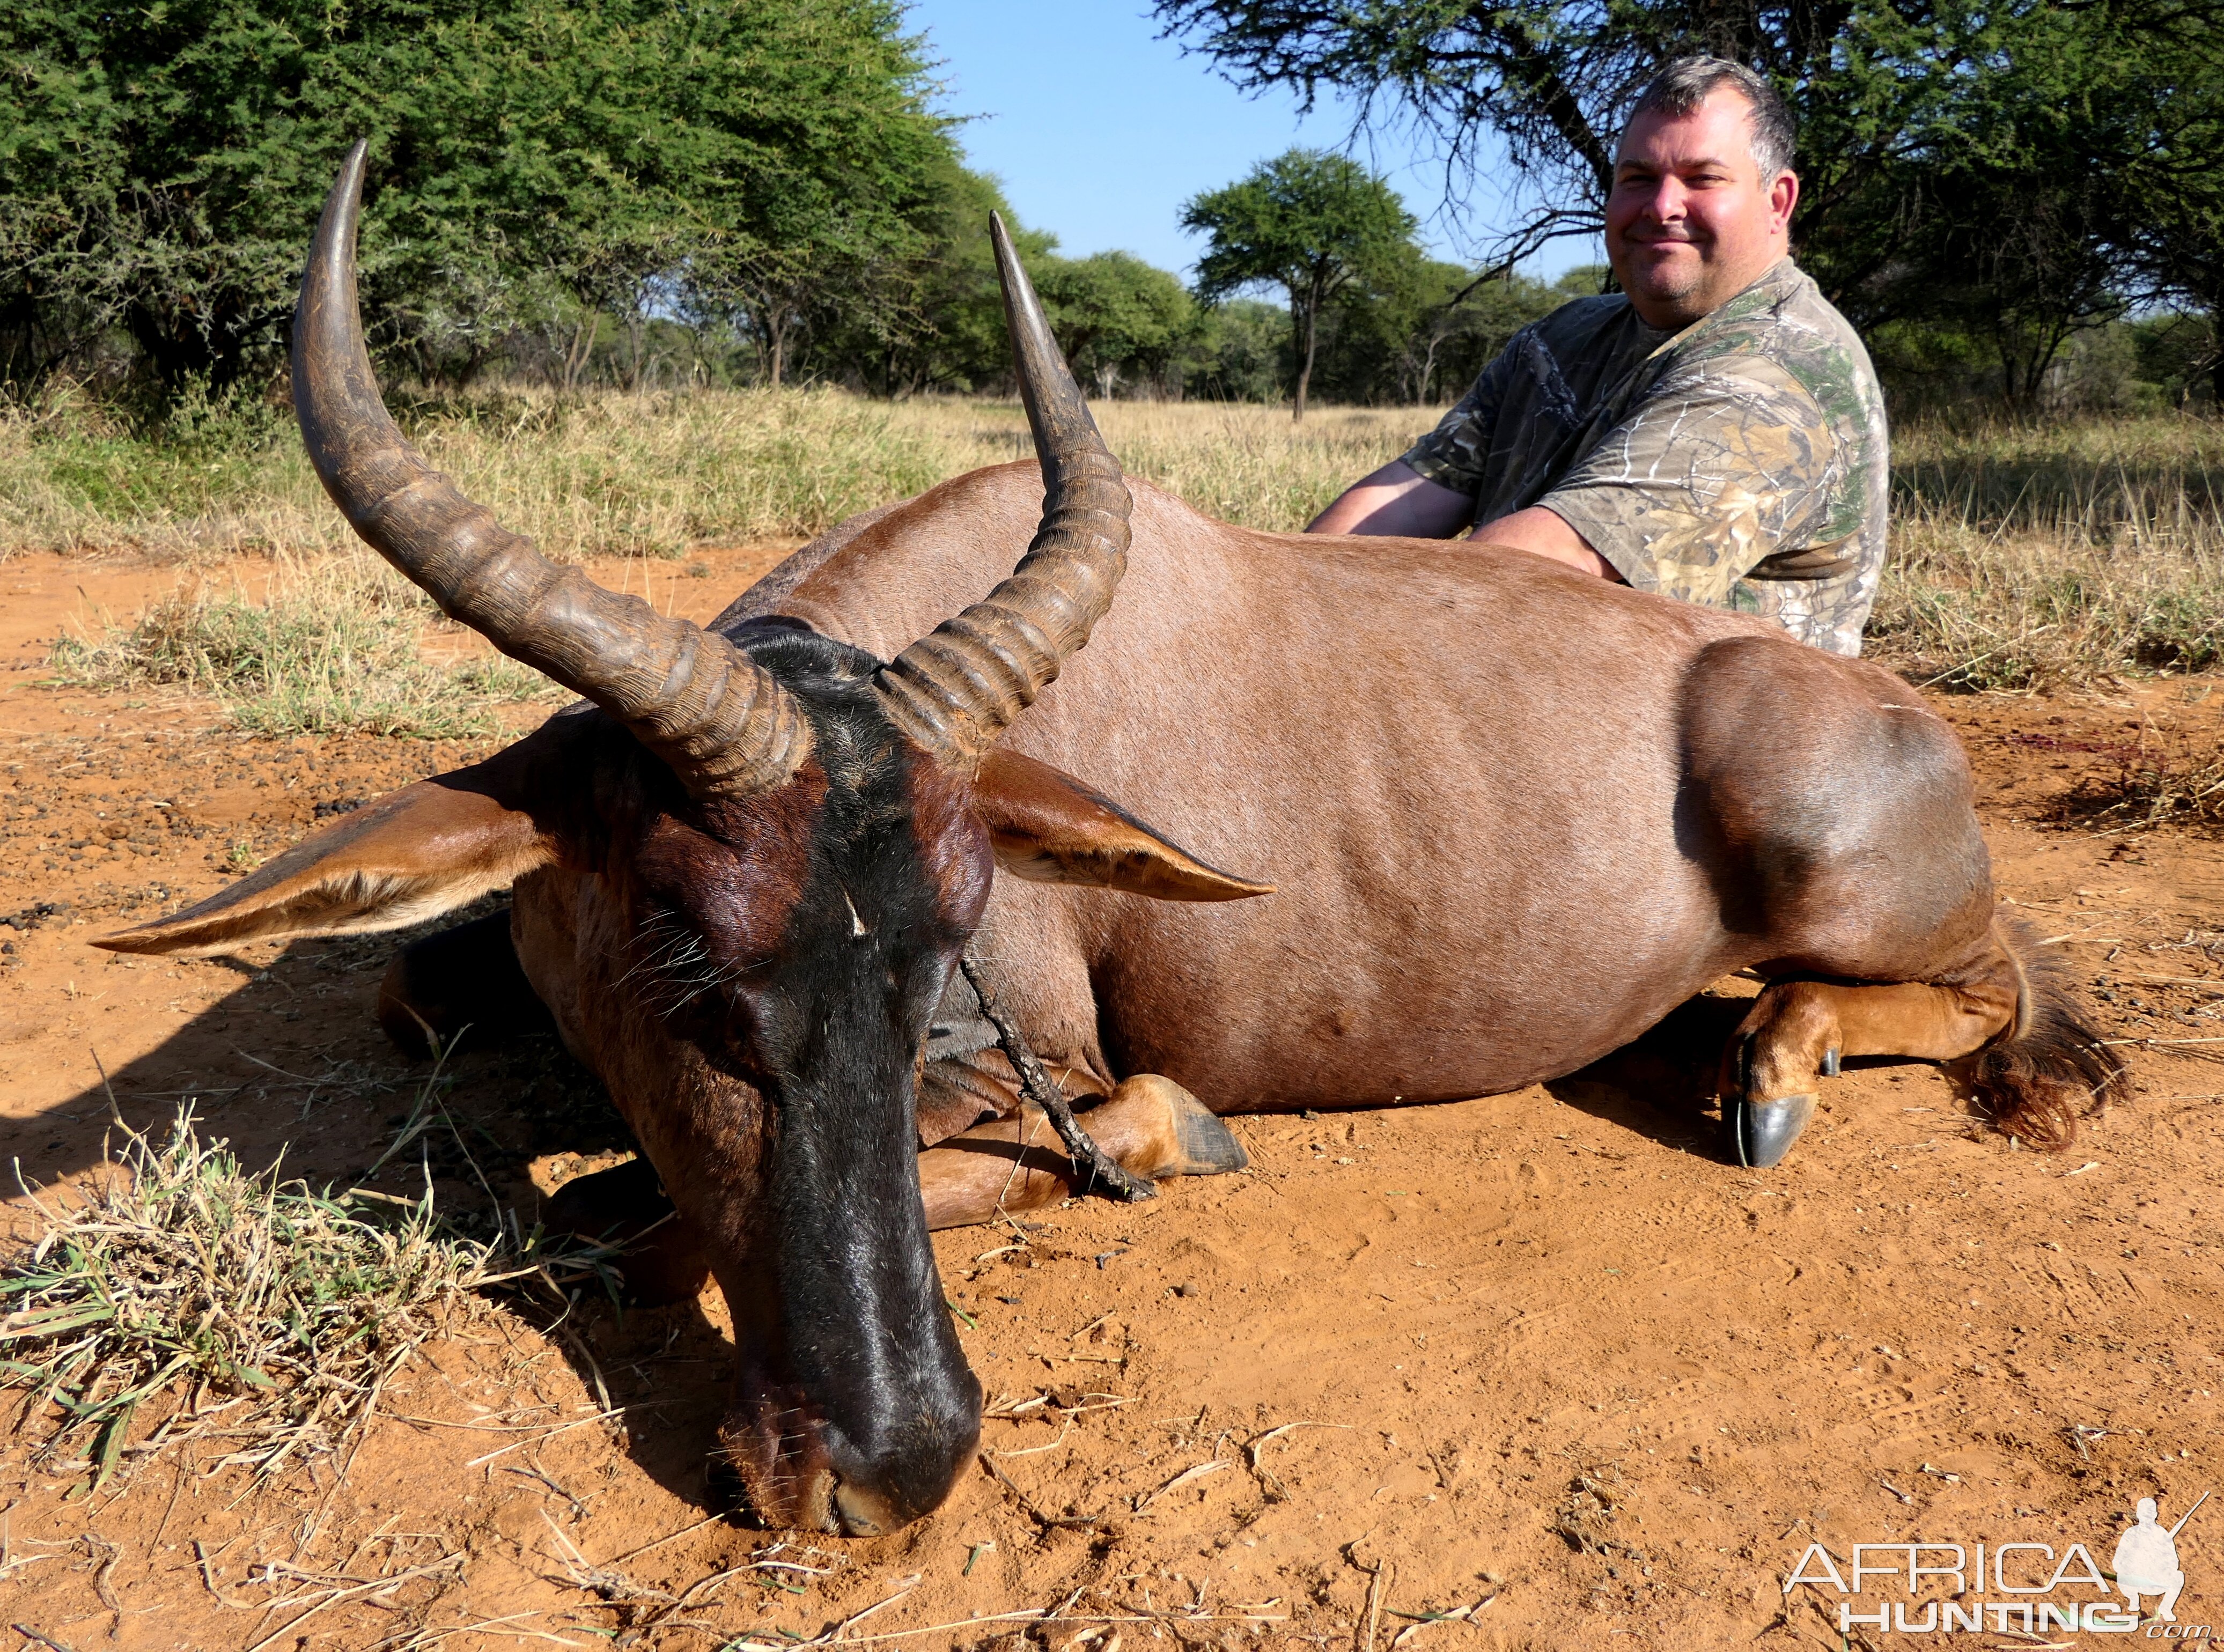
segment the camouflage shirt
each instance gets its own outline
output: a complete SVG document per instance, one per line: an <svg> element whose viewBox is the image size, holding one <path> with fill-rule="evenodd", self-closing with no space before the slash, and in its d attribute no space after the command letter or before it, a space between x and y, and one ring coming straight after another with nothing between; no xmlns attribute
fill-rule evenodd
<svg viewBox="0 0 2224 1652"><path fill-rule="evenodd" d="M1635 588L1772 618L1798 638L1838 654L1857 654L1885 559L1888 491L1887 431L1882 399L1867 354L1850 325L1788 257L1709 316L1674 334L1646 327L1622 295L1576 300L1516 334L1458 405L1403 458L1422 477L1473 496L1479 524L1539 503L1565 520Z"/></svg>

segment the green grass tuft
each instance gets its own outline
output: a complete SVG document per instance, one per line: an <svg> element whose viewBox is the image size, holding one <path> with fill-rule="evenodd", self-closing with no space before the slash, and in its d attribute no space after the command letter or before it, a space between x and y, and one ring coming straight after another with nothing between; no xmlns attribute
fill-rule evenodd
<svg viewBox="0 0 2224 1652"><path fill-rule="evenodd" d="M460 1238L443 1226L430 1201L372 1204L243 1168L222 1139L203 1142L189 1113L180 1111L164 1142L127 1131L123 1155L81 1205L61 1210L32 1195L43 1229L34 1245L0 1271L0 1383L31 1390L60 1414L41 1454L57 1472L88 1467L98 1485L129 1455L149 1453L172 1435L217 1428L237 1447L227 1460L267 1473L306 1452L334 1449L368 1419L382 1386L432 1334L459 1296L501 1275L496 1245ZM148 1436L134 1444L130 1430L142 1410L167 1410ZM83 1448L81 1465L62 1460Z"/></svg>
<svg viewBox="0 0 2224 1652"><path fill-rule="evenodd" d="M385 1384L419 1347L483 1292L533 1289L564 1311L573 1287L596 1282L615 1297L614 1247L528 1230L498 1204L472 1218L493 1237L473 1238L435 1209L430 1182L416 1201L358 1187L340 1193L243 1166L224 1139L203 1140L187 1107L161 1142L122 1125L123 1150L65 1207L24 1187L35 1226L12 1259L0 1264L0 1385L31 1390L23 1426L43 1413L53 1423L37 1453L50 1472L89 1474L92 1486L185 1439L222 1439L231 1449L202 1466L242 1466L265 1477L308 1454L344 1449L370 1422ZM381 1167L439 1125L462 1145L462 1130L443 1103L444 1063L437 1063Z"/></svg>

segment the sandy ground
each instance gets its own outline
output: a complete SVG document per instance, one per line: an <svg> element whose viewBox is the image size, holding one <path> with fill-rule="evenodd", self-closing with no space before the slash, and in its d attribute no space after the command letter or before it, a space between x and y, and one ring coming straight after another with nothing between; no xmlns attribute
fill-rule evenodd
<svg viewBox="0 0 2224 1652"><path fill-rule="evenodd" d="M2220 1478L2219 1069L2224 998L2224 845L2079 812L2147 747L2215 742L2223 698L2202 682L2139 684L2082 697L1941 700L1973 747L2000 886L2066 952L2134 1061L2138 1094L2062 1156L2023 1151L1976 1127L1943 1077L1923 1064L1873 1062L1827 1086L1823 1113L1785 1168L1751 1174L1720 1163L1700 1080L1734 1004L1702 999L1640 1048L1556 1084L1451 1106L1235 1122L1254 1165L1137 1207L1072 1205L1027 1228L939 1235L944 1277L992 1402L987 1459L936 1516L894 1539L849 1542L761 1531L711 1512L704 1472L723 1376L718 1302L618 1314L586 1301L555 1339L532 1312L476 1308L399 1380L344 1477L325 1460L261 1486L213 1464L220 1441L142 1455L98 1495L35 1459L46 1417L0 1438L0 1622L48 1649L774 1645L828 1632L895 1646L1300 1644L1359 1649L1873 1644L1903 1637L1857 1626L1842 1643L1833 1589L1784 1584L1806 1546L1899 1542L2084 1543L2103 1567L2141 1496L2173 1520ZM0 575L0 1148L35 1185L97 1168L108 1117L96 1056L131 1122L160 1123L185 1099L247 1158L346 1183L375 1158L424 1075L382 1043L369 1016L387 939L260 947L227 962L126 961L85 947L90 936L211 891L326 814L477 754L472 747L368 739L262 741L225 732L208 703L41 687L52 638L97 608L127 615L170 588L172 571L83 558L18 558ZM531 1044L465 1056L454 1101L503 1194L523 1202L627 1149L622 1126L559 1051ZM779 553L765 546L648 567L659 604L705 617ZM2181 1624L2224 1623L2224 1506L2212 1503L2181 1533ZM1987 1644L2083 1644L2080 1637L1987 1633ZM623 1415L598 1422L597 1380Z"/></svg>

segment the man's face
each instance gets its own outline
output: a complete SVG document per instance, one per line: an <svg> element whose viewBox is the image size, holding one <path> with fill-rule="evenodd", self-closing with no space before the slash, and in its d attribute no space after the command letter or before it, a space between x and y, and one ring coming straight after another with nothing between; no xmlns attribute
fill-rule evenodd
<svg viewBox="0 0 2224 1652"><path fill-rule="evenodd" d="M1683 117L1646 112L1632 122L1624 136L1606 212L1605 239L1611 266L1641 318L1654 327L1679 329L1703 318L1748 285L1788 251L1788 224L1798 197L1798 178L1788 170L1764 179L1750 151L1750 104L1733 85L1718 85L1699 108Z"/></svg>

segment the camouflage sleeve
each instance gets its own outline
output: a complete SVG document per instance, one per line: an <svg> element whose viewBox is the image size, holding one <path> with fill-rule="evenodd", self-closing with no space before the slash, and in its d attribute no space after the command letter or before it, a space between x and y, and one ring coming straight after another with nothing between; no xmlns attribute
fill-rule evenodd
<svg viewBox="0 0 2224 1652"><path fill-rule="evenodd" d="M1801 546L1826 522L1843 461L1818 400L1780 364L1758 354L1699 361L1668 374L1540 502L1566 520L1635 588L1715 606L1730 606L1733 586L1761 559L1781 548Z"/></svg>
<svg viewBox="0 0 2224 1652"><path fill-rule="evenodd" d="M1401 457L1401 461L1427 481L1474 497L1481 494L1487 474L1487 463L1514 349L1511 344L1489 363L1464 395L1435 427Z"/></svg>

